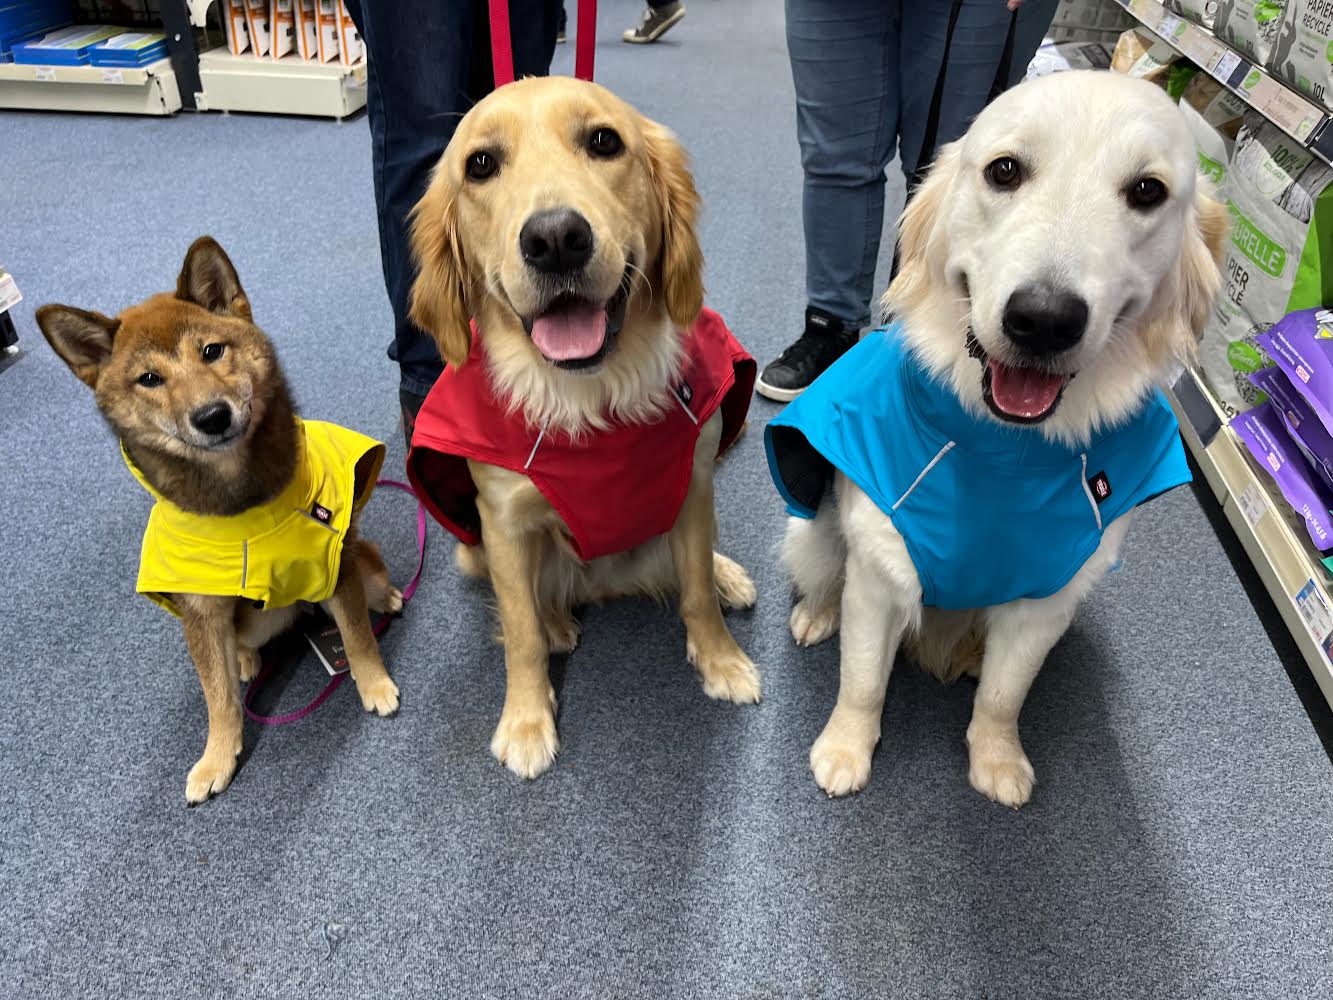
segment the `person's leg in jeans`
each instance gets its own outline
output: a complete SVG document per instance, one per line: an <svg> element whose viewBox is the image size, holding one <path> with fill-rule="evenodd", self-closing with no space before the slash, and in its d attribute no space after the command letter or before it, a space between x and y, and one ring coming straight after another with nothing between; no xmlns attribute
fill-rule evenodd
<svg viewBox="0 0 1333 1000"><path fill-rule="evenodd" d="M895 150L898 119L898 75L900 3L895 0L786 0L786 31L797 104L797 130L804 173L803 214L806 255L807 310L804 335L764 369L757 387L761 394L781 402L794 398L855 341L859 329L870 321L870 304L883 221L886 168Z"/></svg>
<svg viewBox="0 0 1333 1000"><path fill-rule="evenodd" d="M486 0L350 0L349 10L364 40L368 55L367 110L371 133L375 199L377 205L382 266L395 324L394 337L387 354L401 366L401 402L408 441L415 412L444 367L431 337L414 325L408 316L410 290L416 274L408 240L408 215L425 190L431 172L466 110L492 88ZM559 0L511 0L511 31L516 75L546 75L554 49Z"/></svg>
<svg viewBox="0 0 1333 1000"><path fill-rule="evenodd" d="M952 42L936 138L937 148L962 136L976 115L985 107L997 74L1012 14L1003 0L963 0ZM900 158L904 174L910 180L915 171L935 83L940 69L951 3L904 4L899 57L901 97L900 126ZM1010 67L1005 87L1020 81L1051 22L1059 0L1025 0L1019 8Z"/></svg>
<svg viewBox="0 0 1333 1000"><path fill-rule="evenodd" d="M686 10L681 0L647 0L647 5L636 27L626 30L622 35L622 41L634 44L644 44L656 41L676 24L685 17Z"/></svg>

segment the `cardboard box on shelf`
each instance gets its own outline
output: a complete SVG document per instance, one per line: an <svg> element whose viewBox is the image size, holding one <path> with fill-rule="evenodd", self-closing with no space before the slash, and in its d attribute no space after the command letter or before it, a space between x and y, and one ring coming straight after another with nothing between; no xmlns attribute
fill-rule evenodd
<svg viewBox="0 0 1333 1000"><path fill-rule="evenodd" d="M318 36L315 12L316 0L296 0L293 7L295 18L297 51L301 59L308 61L318 61Z"/></svg>
<svg viewBox="0 0 1333 1000"><path fill-rule="evenodd" d="M228 50L232 55L239 55L249 50L250 46L249 32L246 20L246 0L222 0L221 8Z"/></svg>
<svg viewBox="0 0 1333 1000"><path fill-rule="evenodd" d="M258 59L269 55L271 43L269 17L269 0L245 0L246 23L249 32L252 52Z"/></svg>
<svg viewBox="0 0 1333 1000"><path fill-rule="evenodd" d="M270 25L270 55L276 60L296 50L296 27L293 0L271 0L269 11Z"/></svg>
<svg viewBox="0 0 1333 1000"><path fill-rule="evenodd" d="M317 38L316 60L321 63L326 63L338 58L339 5L338 0L315 0L315 11Z"/></svg>
<svg viewBox="0 0 1333 1000"><path fill-rule="evenodd" d="M339 58L341 63L346 66L351 66L361 62L364 57L364 45L358 30L346 8L344 0L337 0L339 35Z"/></svg>

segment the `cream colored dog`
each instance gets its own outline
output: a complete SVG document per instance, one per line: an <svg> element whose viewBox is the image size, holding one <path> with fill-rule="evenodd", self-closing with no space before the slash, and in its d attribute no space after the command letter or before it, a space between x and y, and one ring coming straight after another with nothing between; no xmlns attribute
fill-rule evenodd
<svg viewBox="0 0 1333 1000"><path fill-rule="evenodd" d="M984 110L961 140L944 148L900 222L901 269L885 298L911 353L978 420L1029 424L1027 433L1078 447L1143 407L1146 395L1191 357L1220 282L1218 263L1228 222L1223 208L1196 187L1195 145L1177 109L1160 89L1106 72L1069 72L1019 85ZM1018 715L1031 684L1080 603L1115 562L1131 519L1127 514L1106 525L1096 552L1056 594L967 611L924 609L922 583L907 546L889 517L855 483L838 474L835 503L825 503L813 520L791 519L783 554L799 595L791 616L791 634L805 646L841 630L841 683L836 707L809 755L816 782L832 796L856 792L869 780L889 675L901 641L908 640L921 664L947 680L969 671L980 676L968 738L971 784L990 799L1016 807L1028 801L1035 778L1018 736ZM1040 286L1043 308L1062 302L1061 343L1033 355L1013 315L1016 294Z"/></svg>

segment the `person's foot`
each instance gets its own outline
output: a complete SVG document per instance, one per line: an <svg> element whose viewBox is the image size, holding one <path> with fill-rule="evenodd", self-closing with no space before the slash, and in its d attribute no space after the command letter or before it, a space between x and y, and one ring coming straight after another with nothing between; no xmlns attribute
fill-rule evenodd
<svg viewBox="0 0 1333 1000"><path fill-rule="evenodd" d="M756 384L756 391L766 398L780 402L788 402L800 394L824 371L857 342L857 331L846 327L837 319L819 309L807 307L805 330L801 337L765 367Z"/></svg>
<svg viewBox="0 0 1333 1000"><path fill-rule="evenodd" d="M677 1L660 7L647 6L637 27L625 31L622 36L624 42L635 44L644 44L656 41L671 28L685 17L686 11L682 2Z"/></svg>
<svg viewBox="0 0 1333 1000"><path fill-rule="evenodd" d="M410 450L417 415L424 402L425 397L404 389L400 389L400 401L402 424L406 445Z"/></svg>

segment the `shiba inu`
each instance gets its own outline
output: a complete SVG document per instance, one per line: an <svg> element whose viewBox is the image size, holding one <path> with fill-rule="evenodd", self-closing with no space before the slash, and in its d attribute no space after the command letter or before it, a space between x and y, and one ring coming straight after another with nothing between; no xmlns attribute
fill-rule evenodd
<svg viewBox="0 0 1333 1000"><path fill-rule="evenodd" d="M161 293L112 317L62 305L46 305L37 311L38 325L55 351L91 389L133 475L156 500L145 534L136 589L179 617L208 705L208 735L203 755L187 775L186 798L192 805L226 789L234 774L243 740L239 685L258 674L260 646L294 623L301 602L321 603L334 618L343 638L353 679L366 710L388 716L399 708L398 689L385 670L367 611L398 612L403 596L392 586L377 547L357 535L357 517L372 492L384 453L383 445L339 426L297 418L273 345L253 322L250 305L229 258L214 240L203 236L190 247L174 293Z"/></svg>

